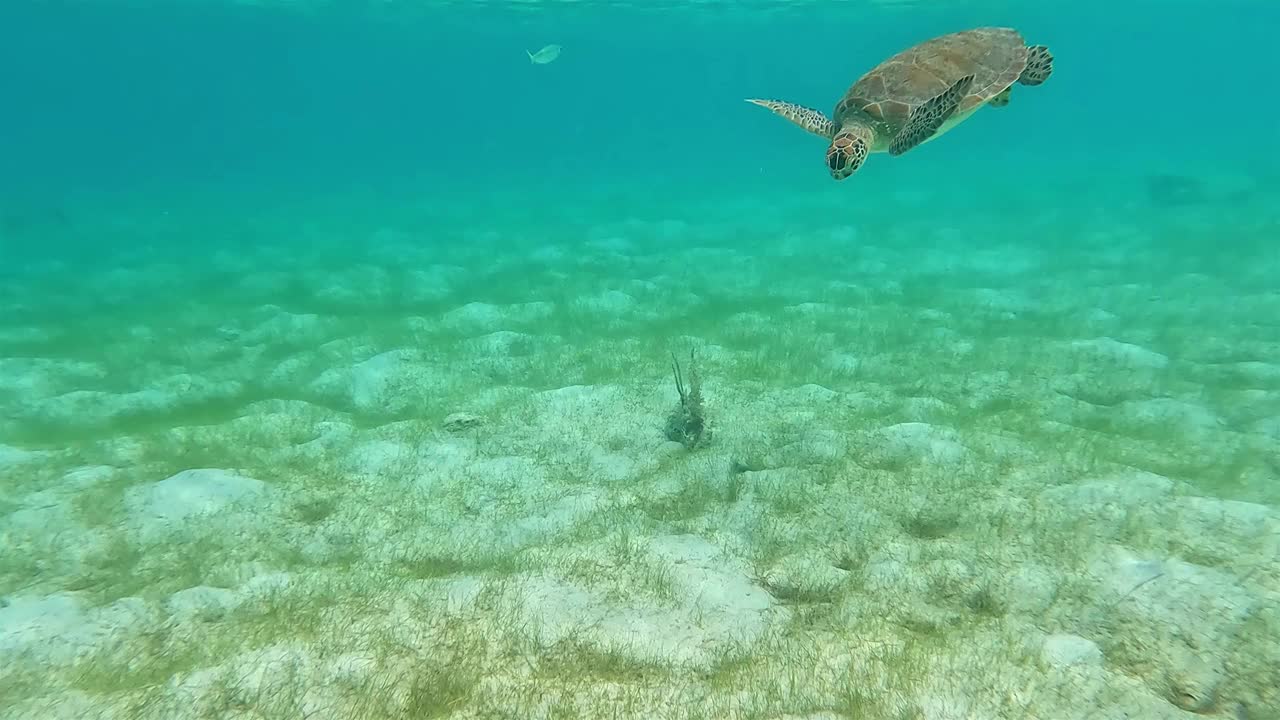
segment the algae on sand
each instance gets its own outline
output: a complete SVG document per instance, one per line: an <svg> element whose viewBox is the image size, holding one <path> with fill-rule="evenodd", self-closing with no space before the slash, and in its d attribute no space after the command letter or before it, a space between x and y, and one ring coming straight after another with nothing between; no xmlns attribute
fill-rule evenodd
<svg viewBox="0 0 1280 720"><path fill-rule="evenodd" d="M691 348L689 356L687 384L678 358L672 352L672 368L677 391L679 396L679 404L668 417L666 428L666 437L673 441L679 442L689 449L695 449L709 441L711 433L707 425L704 402L701 390L701 380L695 362L694 352Z"/></svg>

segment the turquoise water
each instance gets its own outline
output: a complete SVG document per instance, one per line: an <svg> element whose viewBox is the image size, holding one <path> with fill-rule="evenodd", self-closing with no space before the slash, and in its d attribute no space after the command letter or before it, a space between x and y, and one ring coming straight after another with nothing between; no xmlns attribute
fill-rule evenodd
<svg viewBox="0 0 1280 720"><path fill-rule="evenodd" d="M1260 2L813 2L226 3L16 2L0 8L0 644L0 718L617 718L902 719L1280 717L1280 202L1280 131L1269 95L1277 9ZM774 97L829 112L851 81L894 52L939 34L982 25L1011 25L1056 55L1053 77L900 158L878 153L843 183L826 174L823 141L742 100ZM554 63L533 65L525 52L562 44Z"/></svg>

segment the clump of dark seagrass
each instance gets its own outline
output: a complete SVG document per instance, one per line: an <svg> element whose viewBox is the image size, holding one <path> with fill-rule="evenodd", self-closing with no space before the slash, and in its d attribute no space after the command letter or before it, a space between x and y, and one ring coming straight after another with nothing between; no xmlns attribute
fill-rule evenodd
<svg viewBox="0 0 1280 720"><path fill-rule="evenodd" d="M670 440L680 442L688 449L694 449L703 445L709 440L711 434L707 425L704 402L701 390L701 381L695 363L694 352L690 350L687 383L680 362L672 352L672 369L680 402L667 419L666 436Z"/></svg>

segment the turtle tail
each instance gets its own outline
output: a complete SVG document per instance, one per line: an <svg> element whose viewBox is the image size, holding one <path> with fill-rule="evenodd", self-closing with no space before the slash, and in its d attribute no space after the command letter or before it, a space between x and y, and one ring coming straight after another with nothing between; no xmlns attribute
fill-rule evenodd
<svg viewBox="0 0 1280 720"><path fill-rule="evenodd" d="M829 140L835 136L836 128L833 122L819 111L792 103L774 100L746 99L747 102L763 107L799 126L809 132Z"/></svg>
<svg viewBox="0 0 1280 720"><path fill-rule="evenodd" d="M1028 53L1027 64L1017 82L1029 86L1035 86L1043 83L1049 78L1053 71L1054 57L1046 46L1040 45L1028 46Z"/></svg>

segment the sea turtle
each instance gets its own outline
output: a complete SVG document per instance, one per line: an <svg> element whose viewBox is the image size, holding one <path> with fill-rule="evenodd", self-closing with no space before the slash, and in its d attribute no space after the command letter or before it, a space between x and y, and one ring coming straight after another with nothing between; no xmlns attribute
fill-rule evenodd
<svg viewBox="0 0 1280 720"><path fill-rule="evenodd" d="M1045 45L1028 46L1019 32L1010 28L984 27L939 36L893 55L856 81L838 102L830 119L813 109L782 101L749 99L813 133L831 140L825 157L831 176L840 181L854 174L869 153L886 151L894 157L947 132L985 104L1001 107L1008 104L1013 83L1036 86L1048 79L1053 69L1053 57Z"/></svg>

